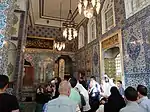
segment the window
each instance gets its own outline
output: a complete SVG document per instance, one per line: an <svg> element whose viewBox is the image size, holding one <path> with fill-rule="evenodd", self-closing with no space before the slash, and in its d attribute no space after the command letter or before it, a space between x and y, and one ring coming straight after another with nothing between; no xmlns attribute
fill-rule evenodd
<svg viewBox="0 0 150 112"><path fill-rule="evenodd" d="M94 40L96 39L96 19L97 18L93 17L89 19L88 24L88 43L89 43Z"/></svg>
<svg viewBox="0 0 150 112"><path fill-rule="evenodd" d="M83 47L84 45L84 27L82 25L79 30L78 45L78 47L79 49Z"/></svg>
<svg viewBox="0 0 150 112"><path fill-rule="evenodd" d="M102 34L103 34L109 30L113 27L115 26L115 21L114 17L115 19L114 9L114 5L113 0L106 0L103 6L102 13L101 11L102 15Z"/></svg>
<svg viewBox="0 0 150 112"><path fill-rule="evenodd" d="M105 26L106 24L106 29L108 29L112 27L114 23L113 20L113 9L111 7L105 14L105 19L106 23Z"/></svg>
<svg viewBox="0 0 150 112"><path fill-rule="evenodd" d="M64 78L65 68L65 60L64 59L60 59L59 62L59 76L62 80Z"/></svg>
<svg viewBox="0 0 150 112"><path fill-rule="evenodd" d="M121 66L121 57L119 53L115 59L116 69L116 75L121 75L122 71Z"/></svg>
<svg viewBox="0 0 150 112"><path fill-rule="evenodd" d="M141 10L147 6L150 5L150 0L124 0L125 2L125 8L126 14L126 18L128 18Z"/></svg>

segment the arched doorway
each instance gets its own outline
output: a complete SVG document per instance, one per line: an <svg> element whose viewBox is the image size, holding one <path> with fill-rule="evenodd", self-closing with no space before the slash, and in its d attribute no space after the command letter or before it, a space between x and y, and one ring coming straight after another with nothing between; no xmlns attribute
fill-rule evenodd
<svg viewBox="0 0 150 112"><path fill-rule="evenodd" d="M120 51L119 47L113 47L104 51L104 71L105 75L106 75L110 78L117 80L122 80L121 78L122 74L121 63Z"/></svg>
<svg viewBox="0 0 150 112"><path fill-rule="evenodd" d="M62 80L64 77L64 75L72 76L73 74L73 63L71 58L67 55L62 55L59 57L58 58L55 62L55 76L59 76Z"/></svg>
<svg viewBox="0 0 150 112"><path fill-rule="evenodd" d="M121 80L123 83L124 86L124 75L123 64L122 49L121 32L122 31L119 31L107 37L100 42L100 63L101 67L100 65L101 71L101 79L103 80L106 75L111 79L113 79L110 81L114 81L115 84L117 80Z"/></svg>

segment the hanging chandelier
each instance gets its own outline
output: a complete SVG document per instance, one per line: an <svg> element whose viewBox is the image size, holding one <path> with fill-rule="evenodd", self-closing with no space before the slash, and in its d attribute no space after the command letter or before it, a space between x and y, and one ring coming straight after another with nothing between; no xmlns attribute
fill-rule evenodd
<svg viewBox="0 0 150 112"><path fill-rule="evenodd" d="M98 15L99 13L101 4L100 0L79 0L78 7L79 14L81 14L83 11L84 16L88 18L94 17L93 16L95 9Z"/></svg>
<svg viewBox="0 0 150 112"><path fill-rule="evenodd" d="M58 50L59 51L66 49L65 48L65 40L61 35L59 38L58 36L54 42L54 48ZM61 25L61 13L62 3L60 1L60 26L59 31L62 32Z"/></svg>
<svg viewBox="0 0 150 112"><path fill-rule="evenodd" d="M63 24L64 28L65 27L63 31L63 37L64 37L69 40L75 39L76 38L78 34L76 28L75 29L75 24L74 20L71 19L73 16L71 9L71 0L70 1L70 9L67 17L67 21L64 23Z"/></svg>
<svg viewBox="0 0 150 112"><path fill-rule="evenodd" d="M65 49L65 42L54 42L54 48L60 51Z"/></svg>

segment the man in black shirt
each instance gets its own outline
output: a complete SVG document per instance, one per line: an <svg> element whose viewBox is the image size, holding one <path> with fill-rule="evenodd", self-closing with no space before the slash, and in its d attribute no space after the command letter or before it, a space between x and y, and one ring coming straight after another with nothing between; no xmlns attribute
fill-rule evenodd
<svg viewBox="0 0 150 112"><path fill-rule="evenodd" d="M5 75L0 75L0 112L19 112L19 107L18 102L16 97L8 94L6 93L5 92L6 88L7 89L9 81L8 77Z"/></svg>

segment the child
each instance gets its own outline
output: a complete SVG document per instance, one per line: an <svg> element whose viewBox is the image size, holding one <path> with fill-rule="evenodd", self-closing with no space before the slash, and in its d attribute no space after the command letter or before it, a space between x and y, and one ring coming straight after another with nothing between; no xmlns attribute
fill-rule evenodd
<svg viewBox="0 0 150 112"><path fill-rule="evenodd" d="M105 98L101 98L100 103L100 105L96 112L104 112L104 104L106 103L107 99Z"/></svg>

